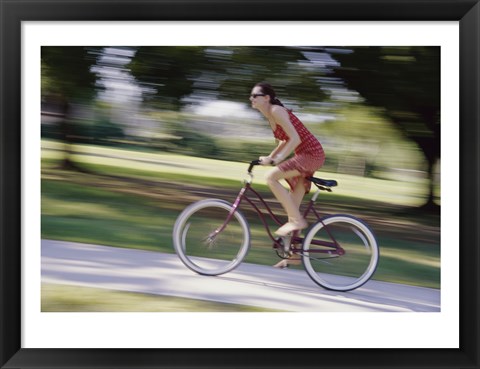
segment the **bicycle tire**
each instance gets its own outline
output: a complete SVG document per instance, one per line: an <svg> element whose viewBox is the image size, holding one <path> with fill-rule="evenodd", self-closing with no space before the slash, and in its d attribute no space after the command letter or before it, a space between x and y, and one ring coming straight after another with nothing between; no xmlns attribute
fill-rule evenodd
<svg viewBox="0 0 480 369"><path fill-rule="evenodd" d="M305 270L312 280L325 289L337 291L348 291L358 288L366 283L372 277L376 270L379 258L379 248L375 236L368 226L361 220L349 215L332 215L321 219L309 228L302 245L302 259ZM339 244L345 251L345 255L340 255L335 252L334 243ZM320 244L328 243L332 245L330 248Z"/></svg>
<svg viewBox="0 0 480 369"><path fill-rule="evenodd" d="M173 230L173 243L175 251L186 267L195 272L202 275L218 275L226 273L236 268L247 255L250 245L250 232L248 223L245 217L236 209L228 225L212 239L208 237L214 231L222 226L229 213L233 211L233 206L228 202L217 199L205 199L192 204L183 210L176 220Z"/></svg>

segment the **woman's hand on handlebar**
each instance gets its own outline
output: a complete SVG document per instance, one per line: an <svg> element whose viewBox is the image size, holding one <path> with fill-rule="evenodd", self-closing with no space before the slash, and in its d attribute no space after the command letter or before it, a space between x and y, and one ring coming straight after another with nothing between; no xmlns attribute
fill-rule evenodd
<svg viewBox="0 0 480 369"><path fill-rule="evenodd" d="M269 156L263 156L259 157L259 164L264 166L269 165L273 165L273 159Z"/></svg>
<svg viewBox="0 0 480 369"><path fill-rule="evenodd" d="M253 167L257 165L272 165L274 164L273 159L269 156L262 156L257 160L255 160L251 162L248 169L248 173L251 174L252 172Z"/></svg>

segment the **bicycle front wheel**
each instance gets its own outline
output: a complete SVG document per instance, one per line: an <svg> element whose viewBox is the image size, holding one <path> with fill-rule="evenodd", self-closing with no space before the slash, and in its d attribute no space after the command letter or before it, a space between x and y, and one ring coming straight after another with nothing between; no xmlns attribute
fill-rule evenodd
<svg viewBox="0 0 480 369"><path fill-rule="evenodd" d="M302 258L305 269L314 282L326 289L338 291L347 291L355 289L366 283L373 275L377 267L379 256L379 250L375 237L366 224L354 217L346 215L334 215L322 219L311 227L304 240Z"/></svg>
<svg viewBox="0 0 480 369"><path fill-rule="evenodd" d="M195 203L186 208L178 217L174 226L173 235L174 248L181 261L190 269L197 273L204 275L219 275L231 271L239 265L247 254L250 244L250 233L247 221L243 215L229 203L216 199L207 199Z"/></svg>

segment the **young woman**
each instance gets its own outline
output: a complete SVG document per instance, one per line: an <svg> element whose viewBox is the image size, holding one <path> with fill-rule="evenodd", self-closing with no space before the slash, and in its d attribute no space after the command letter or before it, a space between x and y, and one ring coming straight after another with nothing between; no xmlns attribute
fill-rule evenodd
<svg viewBox="0 0 480 369"><path fill-rule="evenodd" d="M279 142L277 147L267 156L263 156L259 158L262 165L272 165L277 166L267 173L266 178L268 185L277 199L282 205L288 216L288 222L279 228L275 233L280 236L286 236L292 232L306 228L308 224L301 214L299 209L304 195L310 191L311 183L307 178L313 175L323 164L325 160L325 155L321 144L308 130L299 119L278 100L272 86L267 83L258 83L252 89L250 99L252 106L263 114L270 124L274 136ZM290 187L290 192L280 183L282 179L286 180ZM286 158L294 151L294 156L288 159Z"/></svg>

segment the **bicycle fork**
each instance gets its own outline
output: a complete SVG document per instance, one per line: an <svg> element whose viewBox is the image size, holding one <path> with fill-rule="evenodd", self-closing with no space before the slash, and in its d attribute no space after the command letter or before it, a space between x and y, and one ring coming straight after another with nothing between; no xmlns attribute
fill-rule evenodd
<svg viewBox="0 0 480 369"><path fill-rule="evenodd" d="M212 232L207 236L206 241L211 244L215 241L216 237L225 229L233 217L242 200L243 197L246 190L246 188L242 188L237 197L233 205L231 210L227 216L223 224Z"/></svg>

